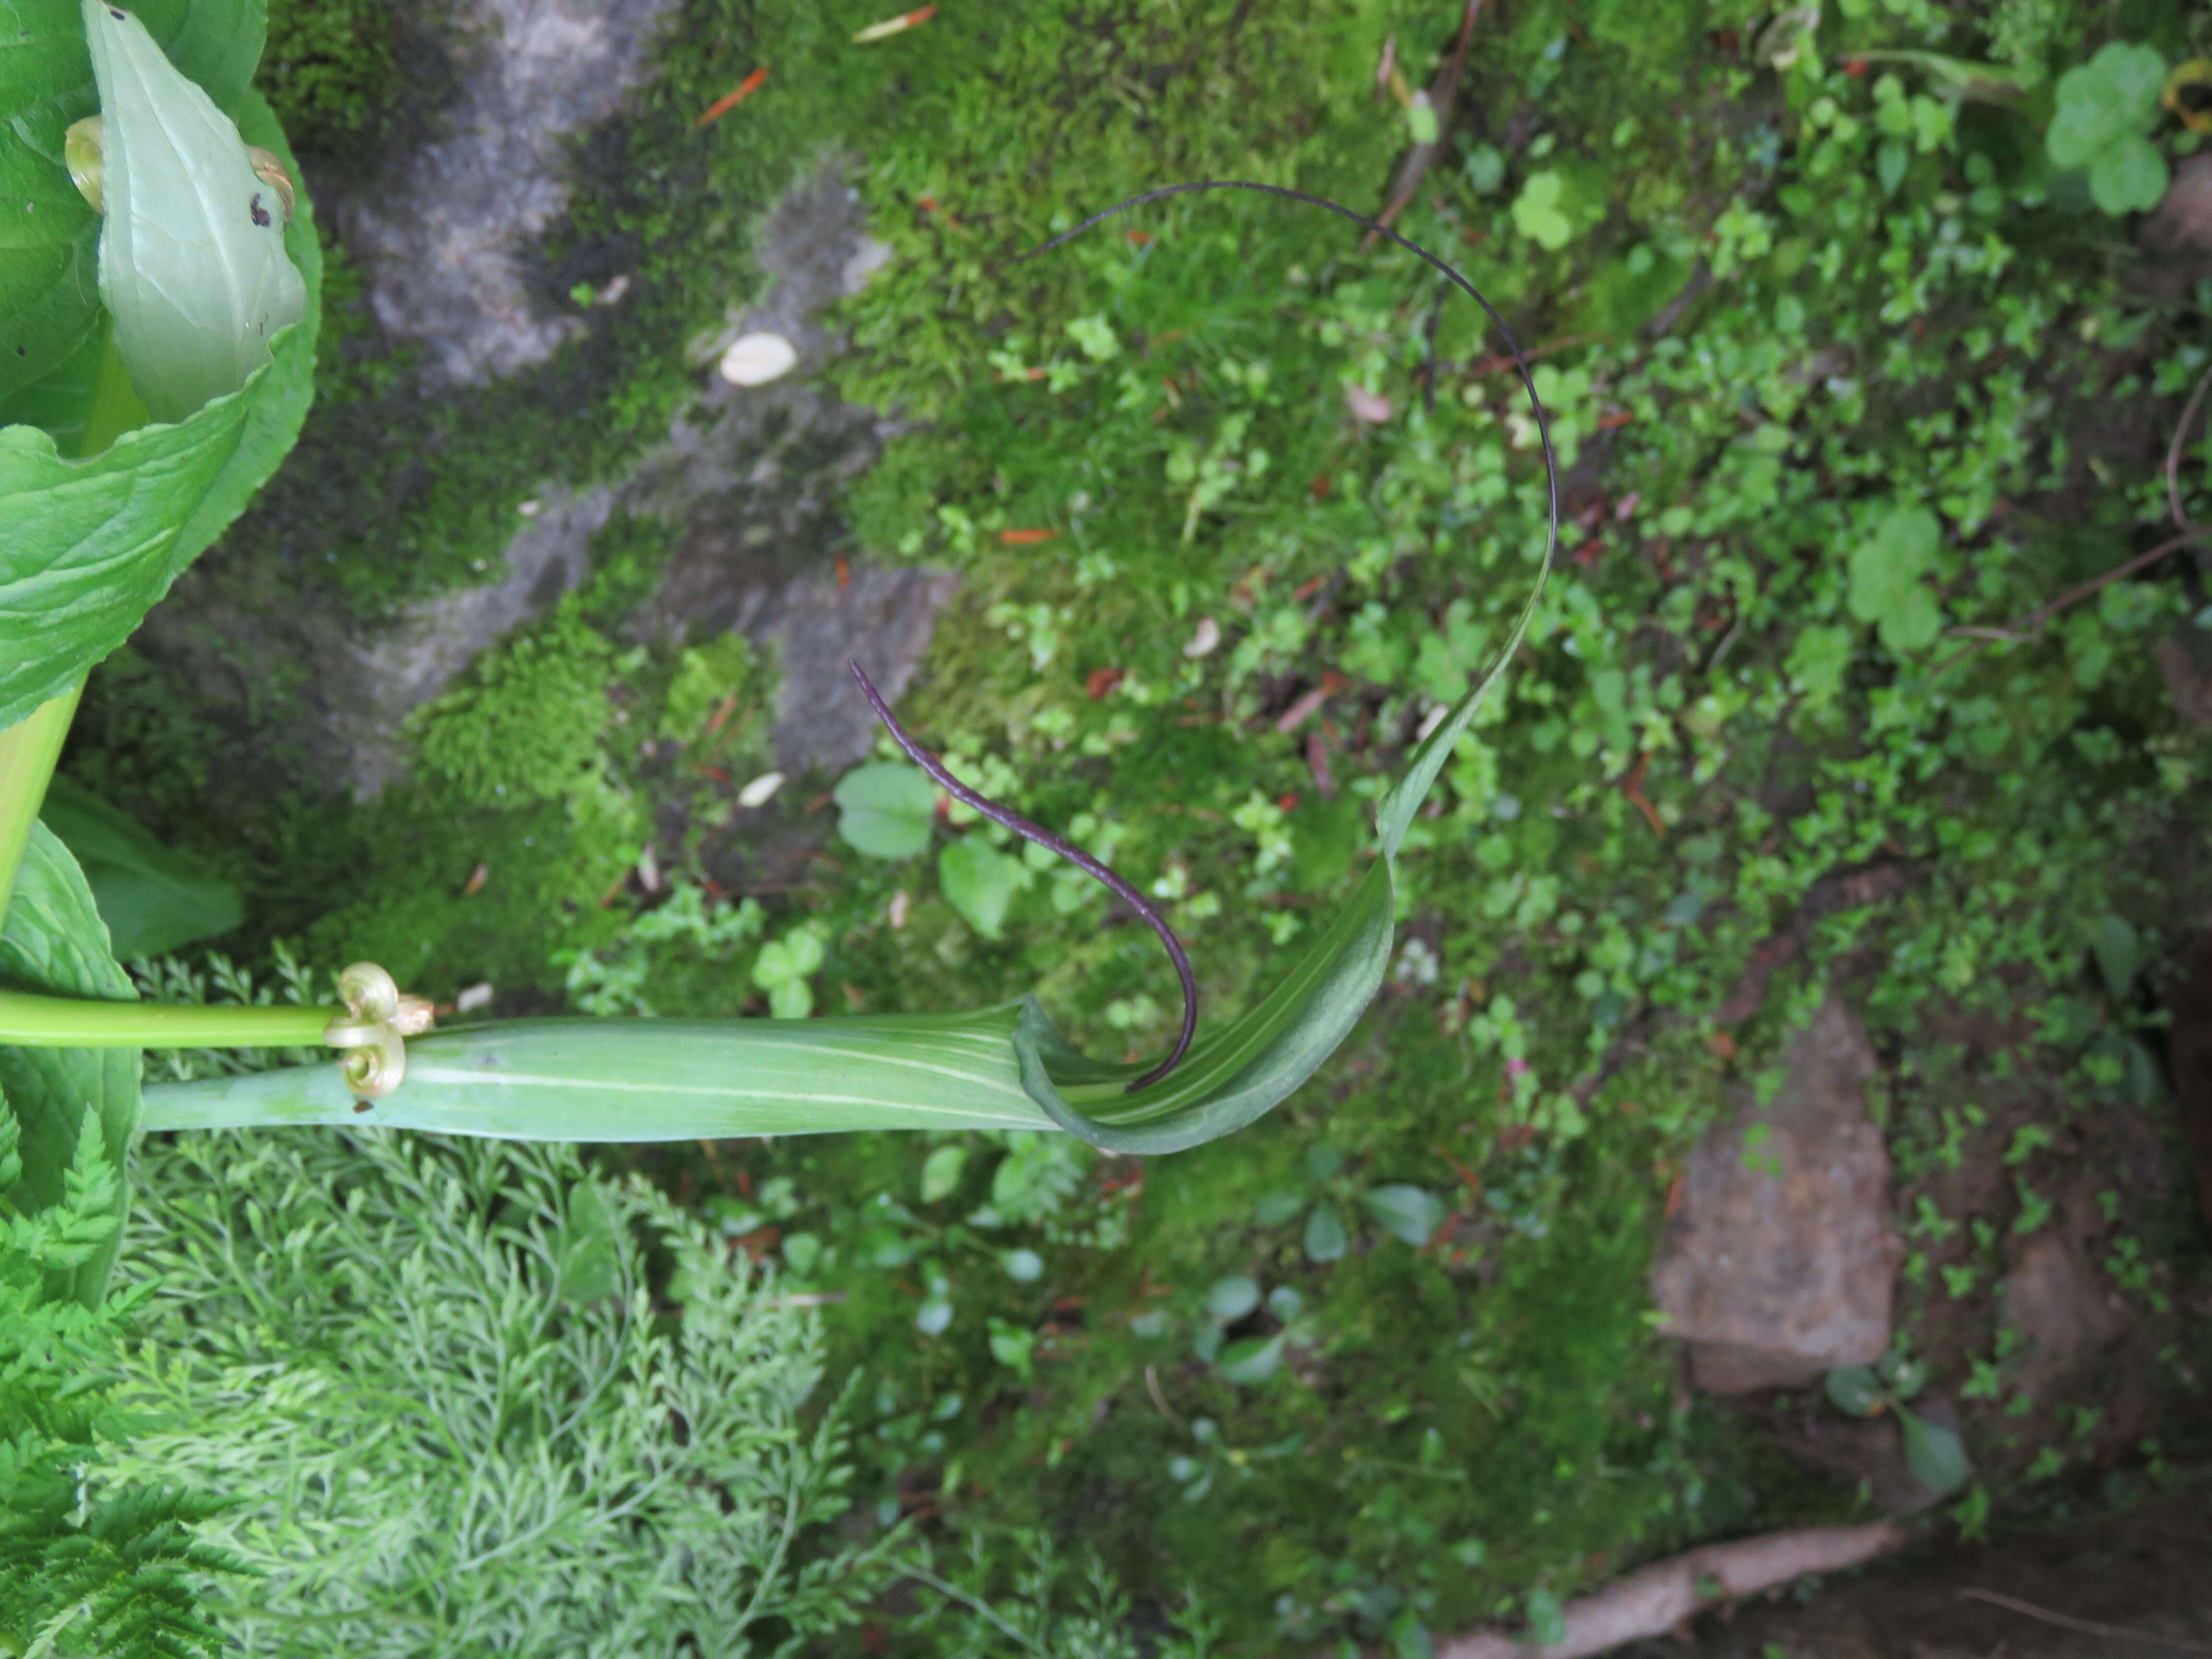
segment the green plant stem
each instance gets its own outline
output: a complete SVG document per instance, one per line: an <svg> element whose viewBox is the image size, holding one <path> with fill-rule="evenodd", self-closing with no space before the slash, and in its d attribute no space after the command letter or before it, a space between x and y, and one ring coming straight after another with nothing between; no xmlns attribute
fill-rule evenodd
<svg viewBox="0 0 2212 1659"><path fill-rule="evenodd" d="M39 707L27 719L0 732L0 917L3 919L21 861L82 689L81 686Z"/></svg>
<svg viewBox="0 0 2212 1659"><path fill-rule="evenodd" d="M346 1017L343 1008L291 1006L263 1007L178 1006L94 1001L0 991L0 1044L35 1047L215 1048L320 1047L323 1030L332 1020Z"/></svg>

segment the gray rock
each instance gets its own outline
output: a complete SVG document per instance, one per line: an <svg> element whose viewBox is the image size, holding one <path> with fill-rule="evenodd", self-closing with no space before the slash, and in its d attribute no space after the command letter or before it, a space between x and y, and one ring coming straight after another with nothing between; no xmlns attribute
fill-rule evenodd
<svg viewBox="0 0 2212 1659"><path fill-rule="evenodd" d="M1650 1286L1667 1333L1686 1340L1697 1385L1717 1394L1805 1385L1836 1366L1876 1361L1890 1343L1892 1285L1902 1249L1888 1218L1889 1161L1881 1133L1867 1116L1863 1087L1877 1063L1861 1025L1841 1000L1832 995L1789 1049L1787 1079L1773 1104L1763 1112L1741 1091L1728 1120L1708 1134L1689 1159L1682 1204L1668 1228L1653 1267ZM1757 1123L1767 1126L1764 1143L1747 1147L1746 1132Z"/></svg>
<svg viewBox="0 0 2212 1659"><path fill-rule="evenodd" d="M874 720L844 667L856 653L889 699L902 692L931 636L935 614L957 586L949 573L848 565L843 581L823 568L841 530L836 503L843 487L874 458L896 426L840 399L812 375L843 343L818 323L818 313L884 262L836 161L826 159L765 217L757 257L769 283L757 307L732 309L720 334L696 343L702 390L623 482L574 495L550 484L507 550L504 578L419 605L375 640L350 641L328 669L333 732L351 758L349 781L357 799L373 798L397 774L403 751L395 733L407 713L441 693L481 649L549 607L587 574L589 541L617 508L661 518L679 528L678 548L659 594L631 621L631 637L700 640L735 629L772 650L784 676L775 742L785 771L842 770L869 752ZM710 368L729 341L756 328L781 332L799 349L799 368L778 382L746 389L728 385Z"/></svg>
<svg viewBox="0 0 2212 1659"><path fill-rule="evenodd" d="M838 398L819 374L846 343L820 320L825 307L863 285L890 254L866 234L864 210L836 156L824 156L763 214L753 246L763 283L757 303L733 306L690 343L696 389L659 441L620 478L583 489L549 478L481 586L447 592L365 631L334 596L306 599L276 562L204 561L150 616L133 645L201 709L218 712L236 748L218 771L245 810L272 787L307 783L373 799L399 774L406 716L444 691L482 650L547 611L587 575L591 538L617 512L659 519L673 529L676 549L662 592L629 623L631 639L703 639L737 628L774 652L786 678L775 742L784 770L842 770L872 746L871 716L843 667L857 653L890 696L906 687L954 580L941 573L831 566L847 536L838 502L896 426ZM564 146L577 131L611 115L638 74L662 0L466 0L458 43L422 51L447 58L446 78L425 67L425 93L389 151L354 168L322 194L362 267L374 313L387 334L425 346L430 385L452 386L507 375L549 356L579 323L535 309L525 278L538 242L565 209ZM730 386L714 369L726 345L752 329L781 333L799 353L793 373L757 388Z"/></svg>
<svg viewBox="0 0 2212 1659"><path fill-rule="evenodd" d="M577 319L552 313L532 299L523 275L526 251L561 219L568 203L563 143L568 135L606 118L640 76L653 28L675 0L465 0L453 16L457 94L429 143L395 153L378 174L340 204L338 217L349 250L363 268L371 309L387 336L427 347L432 379L455 385L507 375L544 359L583 326Z"/></svg>
<svg viewBox="0 0 2212 1659"><path fill-rule="evenodd" d="M467 666L477 652L526 619L544 611L586 574L589 538L609 520L615 498L610 489L595 489L572 498L556 490L538 500L536 517L526 520L506 553L508 575L496 583L451 593L416 611L400 629L368 641L348 641L338 672L350 683L350 695L332 701L329 714L332 735L350 756L350 782L357 799L372 799L398 775L404 759L397 726L408 711L433 698Z"/></svg>

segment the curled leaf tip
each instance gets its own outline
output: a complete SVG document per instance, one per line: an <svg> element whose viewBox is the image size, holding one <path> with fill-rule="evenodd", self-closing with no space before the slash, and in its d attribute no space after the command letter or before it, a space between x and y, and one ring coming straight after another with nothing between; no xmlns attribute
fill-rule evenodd
<svg viewBox="0 0 2212 1659"><path fill-rule="evenodd" d="M105 213L103 186L103 124L100 117L94 114L70 124L64 134L64 159L74 185L96 213Z"/></svg>
<svg viewBox="0 0 2212 1659"><path fill-rule="evenodd" d="M1178 975L1184 1003L1180 1034L1169 1054L1157 1066L1126 1086L1132 1093L1161 1081L1172 1073L1188 1051L1196 1029L1197 988L1187 953L1166 920L1134 887L1100 861L1056 835L983 796L957 780L935 755L923 747L904 730L857 661L848 662L868 703L898 745L916 765L955 799L1006 829L1073 863L1126 902L1158 937L1170 955Z"/></svg>

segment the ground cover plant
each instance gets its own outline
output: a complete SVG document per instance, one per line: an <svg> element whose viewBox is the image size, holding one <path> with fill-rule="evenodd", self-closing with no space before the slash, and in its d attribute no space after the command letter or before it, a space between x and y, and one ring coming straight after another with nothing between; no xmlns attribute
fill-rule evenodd
<svg viewBox="0 0 2212 1659"><path fill-rule="evenodd" d="M949 1535L1022 1525L1099 1553L1144 1625L1194 1582L1233 1644L1425 1650L1435 1633L1494 1616L1544 1632L1574 1592L1654 1553L1755 1525L1861 1513L1862 1497L1782 1465L1766 1436L1794 1417L1886 1403L1849 1386L1733 1413L1688 1390L1649 1322L1644 1272L1685 1156L1733 1084L1769 1087L1790 1033L1840 988L1875 1036L1906 1253L1892 1393L1918 1423L1953 1408L1966 1474L1935 1524L1966 1531L2129 1496L2202 1448L2203 1256L2178 1190L2156 1182L2166 1027L2204 806L2196 566L2170 544L2201 513L2203 447L2181 408L2207 361L2196 273L2137 252L2140 221L2197 143L2166 79L2205 46L2195 9L1539 5L1481 18L1453 94L1414 112L1459 40L1461 7L1345 8L1291 21L1225 5L947 12L866 56L844 51L861 9L774 17L685 7L640 112L586 150L577 258L637 239L645 307L612 313L556 370L593 422L552 428L514 386L424 413L443 454L350 539L307 539L313 471L283 477L213 560L313 546L299 575L372 607L466 576L545 474L612 466L686 395L685 336L720 314L704 278L743 249L708 182L756 204L810 144L840 131L891 263L846 309L848 392L916 420L850 497L851 554L951 566L965 579L902 717L961 775L1131 874L1188 941L1209 1010L1255 1001L1363 872L1364 820L1421 731L1503 640L1543 508L1533 436L1491 343L1409 264L1267 203L1163 202L1045 262L1001 262L1144 181L1224 173L1297 184L1370 208L1397 200L1405 159L1435 143L1396 222L1462 259L1534 346L1567 476L1568 556L1516 671L1408 830L1390 975L1374 1015L1305 1093L1238 1139L1152 1163L1020 1132L733 1144L632 1156L822 1314L830 1375L853 1376L854 1524ZM65 767L235 882L251 913L234 952L292 935L320 963L415 951L405 977L442 998L483 978L535 1006L684 1016L989 1003L1034 987L1090 1053L1159 1054L1177 1011L1157 948L1083 887L881 760L742 817L775 668L715 640L635 641L621 627L672 546L669 526L617 522L585 588L419 720L415 779L374 809L270 799L195 815L195 777L232 741L143 658L100 670ZM2043 1383L1995 1291L2018 1250L2063 1231L2129 1309L2125 1365ZM386 455L365 434L420 398L344 309L337 404L301 453ZM823 853L798 890L726 902L764 823ZM534 899L492 914L463 890L535 837ZM1045 1600L1004 1557L960 1579L977 1599ZM771 77L709 128L691 123L763 61ZM977 1614L957 1639L1024 1644Z"/></svg>

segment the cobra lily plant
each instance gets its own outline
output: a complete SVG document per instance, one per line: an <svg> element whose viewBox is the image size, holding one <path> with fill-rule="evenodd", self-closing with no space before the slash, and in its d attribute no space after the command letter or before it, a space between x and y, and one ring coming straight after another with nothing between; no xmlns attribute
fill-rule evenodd
<svg viewBox="0 0 2212 1659"><path fill-rule="evenodd" d="M1113 1152L1157 1153L1188 1148L1248 1124L1297 1090L1349 1033L1384 980L1393 938L1395 860L1412 818L1528 627L1557 538L1557 481L1541 404L1534 405L1552 493L1552 529L1534 588L1492 665L1423 740L1376 814L1377 859L1334 924L1262 1000L1224 1024L1201 1024L1192 966L1166 923L1133 887L1064 840L968 790L902 728L856 665L856 685L915 762L957 798L1105 881L1163 938L1183 987L1183 1024L1171 1054L1154 1065L1097 1061L1067 1043L1036 997L974 1012L722 1022L556 1018L431 1028L430 1010L372 963L339 975L343 1006L228 1008L145 1006L115 961L82 871L36 815L83 680L271 474L296 436L311 394L320 274L311 203L295 185L283 132L250 85L259 27L187 27L207 5L164 5L165 30L100 0L21 4L28 49L0 77L0 166L33 182L39 237L0 248L0 1128L21 1146L12 1201L25 1212L58 1204L72 1176L102 1161L119 1171L131 1136L146 1129L360 1122L500 1138L631 1141L891 1128L1058 1128ZM142 1087L140 1049L319 1046L335 1051L331 1063ZM1152 191L1108 209L1022 258L1044 252L1125 209L1179 192L1239 190L1290 198L1351 219L1421 259L1504 323L1456 270L1404 238L1337 204L1271 185L1206 180ZM96 1301L112 1263L113 1238L72 1270L75 1295Z"/></svg>

